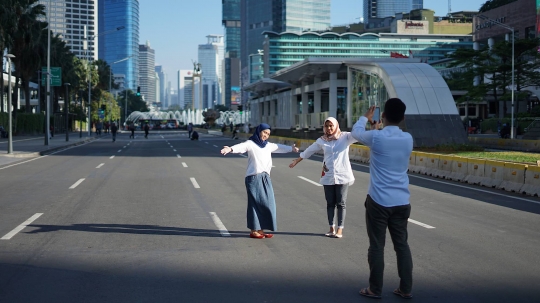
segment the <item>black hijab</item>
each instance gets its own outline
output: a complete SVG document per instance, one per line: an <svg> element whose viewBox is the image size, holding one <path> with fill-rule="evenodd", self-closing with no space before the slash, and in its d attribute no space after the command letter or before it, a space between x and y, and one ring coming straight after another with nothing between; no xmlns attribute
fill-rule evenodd
<svg viewBox="0 0 540 303"><path fill-rule="evenodd" d="M256 128L253 135L248 139L251 140L260 147L263 148L265 147L268 142L266 140L264 141L261 139L260 134L263 130L270 129L271 131L271 129L270 125L263 123L256 127Z"/></svg>

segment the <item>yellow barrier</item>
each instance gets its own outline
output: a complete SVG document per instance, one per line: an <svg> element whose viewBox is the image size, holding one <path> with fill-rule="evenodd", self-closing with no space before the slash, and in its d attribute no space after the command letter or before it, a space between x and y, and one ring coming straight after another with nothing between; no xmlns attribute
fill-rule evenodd
<svg viewBox="0 0 540 303"><path fill-rule="evenodd" d="M488 160L485 160L485 168L484 166L485 175L482 179L480 183L482 186L499 188L500 184L504 181L504 166L505 162Z"/></svg>
<svg viewBox="0 0 540 303"><path fill-rule="evenodd" d="M464 182L466 177L468 174L468 158L458 157L459 156L454 156L454 160L452 164L452 172L450 175L449 179L456 181Z"/></svg>
<svg viewBox="0 0 540 303"><path fill-rule="evenodd" d="M413 151L410 156L409 159L409 163L408 168L409 166L409 171L412 172L416 164L416 153L418 152Z"/></svg>
<svg viewBox="0 0 540 303"><path fill-rule="evenodd" d="M480 159L468 159L467 165L467 169L468 173L464 181L470 184L481 184L481 182L485 177L485 164L486 160Z"/></svg>
<svg viewBox="0 0 540 303"><path fill-rule="evenodd" d="M439 178L449 179L452 172L452 168L454 161L454 156L442 155L440 155L437 169L434 169L432 175Z"/></svg>
<svg viewBox="0 0 540 303"><path fill-rule="evenodd" d="M525 164L515 163L505 163L503 171L503 181L498 188L513 192L520 192L520 189L523 187L525 178L525 172L529 166Z"/></svg>
<svg viewBox="0 0 540 303"><path fill-rule="evenodd" d="M520 190L520 192L528 195L535 196L540 196L540 167L536 166L528 166L525 172L524 184L523 185Z"/></svg>
<svg viewBox="0 0 540 303"><path fill-rule="evenodd" d="M362 151L361 146L352 144L349 149L349 158L352 160L360 162L365 162L363 158L362 157Z"/></svg>
<svg viewBox="0 0 540 303"><path fill-rule="evenodd" d="M415 173L421 174L425 174L427 170L427 160L426 153L422 152L415 152L415 165L411 167L409 167L409 170Z"/></svg>
<svg viewBox="0 0 540 303"><path fill-rule="evenodd" d="M439 163L441 155L436 154L426 153L426 163L427 165L426 174L432 176L436 176L438 173Z"/></svg>

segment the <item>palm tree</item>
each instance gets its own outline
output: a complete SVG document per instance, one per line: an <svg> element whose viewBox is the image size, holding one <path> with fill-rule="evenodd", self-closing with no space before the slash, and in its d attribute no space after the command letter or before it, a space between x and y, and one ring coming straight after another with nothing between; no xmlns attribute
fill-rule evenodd
<svg viewBox="0 0 540 303"><path fill-rule="evenodd" d="M14 0L0 0L0 53L3 54L5 49L11 47L12 43L12 37L16 30L17 26L17 20L14 8ZM4 110L4 104L3 100L4 92L4 82L0 80L0 111L3 112ZM2 71L2 79L3 77L3 69Z"/></svg>

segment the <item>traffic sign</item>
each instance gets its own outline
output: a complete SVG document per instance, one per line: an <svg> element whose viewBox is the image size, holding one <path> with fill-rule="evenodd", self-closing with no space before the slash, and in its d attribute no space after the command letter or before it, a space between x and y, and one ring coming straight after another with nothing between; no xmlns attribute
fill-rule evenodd
<svg viewBox="0 0 540 303"><path fill-rule="evenodd" d="M62 86L61 75L61 67L50 67L51 74L50 81L50 85L53 86ZM47 77L47 68L43 66L42 71L42 76L41 83L44 87L46 85Z"/></svg>

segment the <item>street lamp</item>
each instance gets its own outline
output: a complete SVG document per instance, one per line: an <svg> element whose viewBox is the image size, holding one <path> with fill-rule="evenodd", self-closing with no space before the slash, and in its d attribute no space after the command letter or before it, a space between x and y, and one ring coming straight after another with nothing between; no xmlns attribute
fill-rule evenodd
<svg viewBox="0 0 540 303"><path fill-rule="evenodd" d="M484 15L477 15L478 18L488 21L492 24L494 24L509 30L512 32L512 59L511 63L512 67L511 66L512 72L511 70L512 75L511 76L512 80L511 97L511 132L510 137L511 139L515 139L514 128L514 89L515 91L514 82L514 45L515 35L514 28L504 24L498 21L491 19Z"/></svg>
<svg viewBox="0 0 540 303"><path fill-rule="evenodd" d="M66 117L65 119L66 135L66 141L69 141L69 101L68 86L70 86L70 83L64 83L65 88L65 92L64 105L65 111L64 113Z"/></svg>
<svg viewBox="0 0 540 303"><path fill-rule="evenodd" d="M12 127L12 96L11 69L11 59L16 57L12 54L8 54L3 57L7 58L8 62L8 114L9 118L8 119L8 148L7 153L12 155L13 151Z"/></svg>
<svg viewBox="0 0 540 303"><path fill-rule="evenodd" d="M46 109L46 123L45 138L44 145L49 145L50 131L50 81L51 76L50 63L51 35L51 24L50 20L51 12L51 0L49 0L47 10L47 30L48 34L47 51L47 83L46 90L47 88Z"/></svg>

